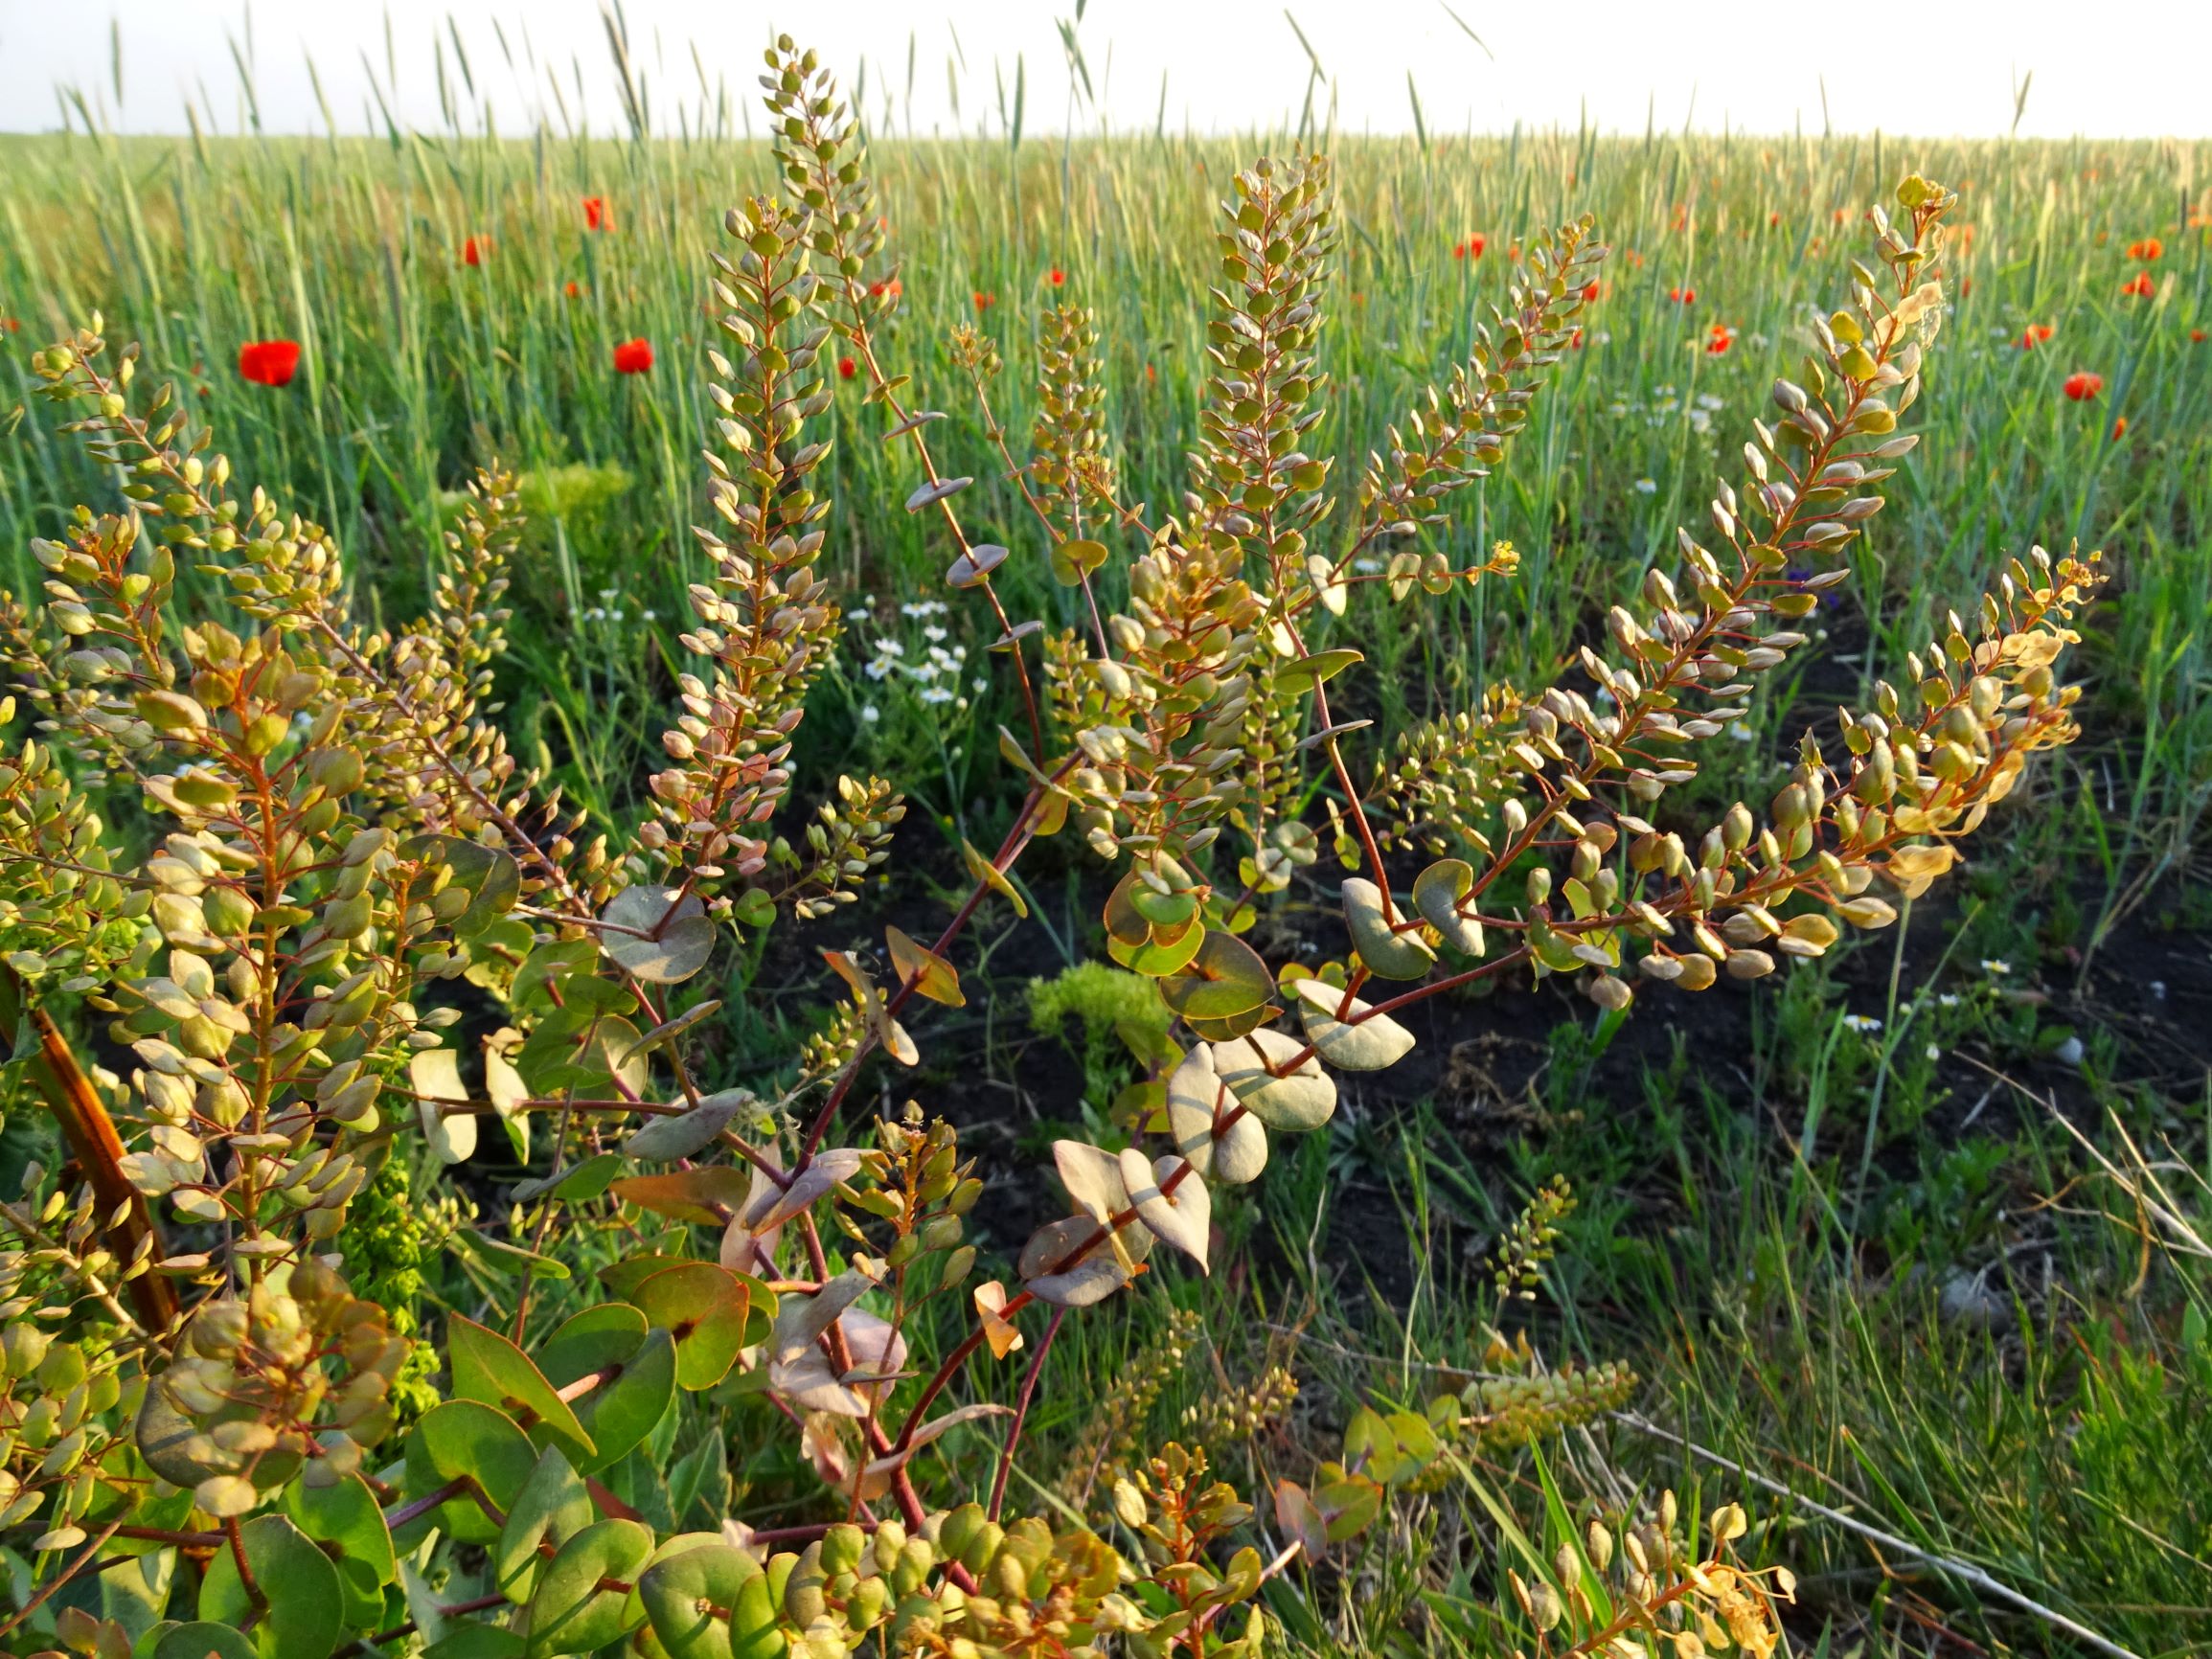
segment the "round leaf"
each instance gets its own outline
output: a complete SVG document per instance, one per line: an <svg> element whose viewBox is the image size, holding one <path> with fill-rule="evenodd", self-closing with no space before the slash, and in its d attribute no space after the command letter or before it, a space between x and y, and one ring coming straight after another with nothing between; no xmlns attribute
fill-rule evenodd
<svg viewBox="0 0 2212 1659"><path fill-rule="evenodd" d="M956 588L968 588L980 585L1008 556L1008 549L998 544L977 544L956 557L947 572L946 582Z"/></svg>
<svg viewBox="0 0 2212 1659"><path fill-rule="evenodd" d="M1193 1168L1183 1174L1172 1194L1163 1193L1160 1186L1186 1163L1178 1156L1166 1156L1150 1163L1137 1148L1125 1148L1120 1155L1121 1174L1140 1221L1158 1239L1191 1256L1204 1271L1210 1271L1208 1257L1210 1223L1210 1195L1203 1180Z"/></svg>
<svg viewBox="0 0 2212 1659"><path fill-rule="evenodd" d="M1188 1018L1214 1019L1232 1017L1265 1005L1276 987L1265 964L1251 947L1229 933L1209 929L1199 948L1186 967L1160 980L1161 997L1172 1011Z"/></svg>
<svg viewBox="0 0 2212 1659"><path fill-rule="evenodd" d="M1295 982L1306 1037L1331 1064L1344 1071L1382 1070L1401 1059L1416 1046L1412 1034L1387 1015L1375 1013L1369 1004L1353 997L1347 1006L1344 991L1317 978L1308 977Z"/></svg>
<svg viewBox="0 0 2212 1659"><path fill-rule="evenodd" d="M1055 1160L1062 1184L1075 1205L1094 1221L1104 1223L1128 1207L1129 1197L1124 1186L1120 1161L1113 1155L1083 1142L1063 1139L1053 1144Z"/></svg>
<svg viewBox="0 0 2212 1659"><path fill-rule="evenodd" d="M631 1585L654 1548L652 1533L636 1522L618 1518L597 1522L569 1538L544 1569L530 1604L530 1655L542 1656L594 1653L627 1634L636 1621L629 1612Z"/></svg>
<svg viewBox="0 0 2212 1659"><path fill-rule="evenodd" d="M148 1383L136 1419L135 1433L138 1449L150 1468L165 1481L187 1489L222 1470L194 1459L187 1451L201 1431L171 1403L159 1380Z"/></svg>
<svg viewBox="0 0 2212 1659"><path fill-rule="evenodd" d="M1239 1113L1223 1128L1221 1125L1235 1105L1215 1069L1211 1048L1199 1043L1171 1076L1167 1090L1169 1126L1178 1151L1202 1175L1226 1185L1243 1185L1258 1177L1268 1158L1265 1125L1248 1113Z"/></svg>
<svg viewBox="0 0 2212 1659"><path fill-rule="evenodd" d="M657 1561L639 1579L638 1593L655 1636L672 1659L732 1659L735 1651L730 1622L720 1611L735 1608L749 1579L762 1576L762 1568L747 1552L726 1544L713 1543L690 1549Z"/></svg>
<svg viewBox="0 0 2212 1659"><path fill-rule="evenodd" d="M1270 1127L1298 1133L1317 1128L1333 1115L1336 1100L1335 1084L1311 1055L1285 1075L1277 1075L1307 1046L1286 1034L1264 1027L1231 1042L1213 1045L1214 1069L1247 1110Z"/></svg>
<svg viewBox="0 0 2212 1659"><path fill-rule="evenodd" d="M715 1386L725 1375L745 1340L749 1297L748 1283L713 1262L685 1262L657 1271L636 1285L632 1298L653 1326L668 1329L675 1345L677 1383L694 1392Z"/></svg>
<svg viewBox="0 0 2212 1659"><path fill-rule="evenodd" d="M480 1401L456 1399L436 1405L410 1429L405 1444L405 1493L409 1499L425 1496L463 1475L472 1478L504 1514L534 1469L538 1454L521 1428L510 1417ZM436 1524L460 1543L490 1543L498 1536L498 1528L472 1496L465 1493L441 1504L433 1513Z"/></svg>
<svg viewBox="0 0 2212 1659"><path fill-rule="evenodd" d="M641 982L672 985L688 979L703 968L715 945L716 930L697 896L659 885L638 883L618 893L602 911L602 920L630 931L602 931L601 947L618 966Z"/></svg>
<svg viewBox="0 0 2212 1659"><path fill-rule="evenodd" d="M1382 892L1374 882L1353 876L1342 883L1341 894L1348 928L1361 963L1377 976L1397 981L1422 978L1435 963L1435 951L1415 932L1394 932L1385 917Z"/></svg>
<svg viewBox="0 0 2212 1659"><path fill-rule="evenodd" d="M1480 921L1458 914L1457 904L1472 890L1474 875L1471 866L1463 860L1448 858L1432 863L1417 876L1411 892L1415 908L1450 946L1464 954L1478 958L1486 952L1484 930Z"/></svg>
<svg viewBox="0 0 2212 1659"><path fill-rule="evenodd" d="M341 1634L342 1588L336 1568L316 1545L284 1515L264 1514L244 1523L239 1532L247 1564L267 1605L250 1632L253 1649L263 1659L326 1659ZM223 1548L213 1553L201 1582L197 1610L203 1620L238 1628L258 1611L239 1575L233 1552Z"/></svg>
<svg viewBox="0 0 2212 1659"><path fill-rule="evenodd" d="M580 1312L559 1328L540 1352L548 1379L561 1389L595 1372L612 1373L572 1404L599 1451L580 1471L588 1474L612 1465L644 1441L659 1422L675 1396L675 1348L667 1330L650 1330L643 1311L623 1303L610 1303Z"/></svg>
<svg viewBox="0 0 2212 1659"><path fill-rule="evenodd" d="M1108 557L1108 550L1105 544L1094 540L1081 539L1059 544L1050 553L1051 569L1057 580L1065 586L1073 587L1081 584L1085 575L1099 568Z"/></svg>
<svg viewBox="0 0 2212 1659"><path fill-rule="evenodd" d="M150 1659L262 1659L254 1643L231 1625L216 1622L198 1621L170 1625L150 1648Z"/></svg>
<svg viewBox="0 0 2212 1659"><path fill-rule="evenodd" d="M758 1111L758 1098L748 1089L728 1089L701 1098L697 1105L683 1113L656 1116L630 1136L622 1148L627 1156L644 1163L665 1163L692 1157L715 1141L741 1111Z"/></svg>
<svg viewBox="0 0 2212 1659"><path fill-rule="evenodd" d="M1110 1240L1103 1239L1075 1261L1060 1268L1069 1255L1098 1231L1098 1224L1088 1216L1077 1216L1052 1222L1035 1232L1022 1251L1018 1266L1028 1290L1039 1299L1056 1306L1081 1307L1095 1305L1129 1282L1130 1275L1111 1252Z"/></svg>
<svg viewBox="0 0 2212 1659"><path fill-rule="evenodd" d="M351 1628L375 1628L384 1609L383 1588L395 1579L397 1568L389 1532L373 1493L357 1473L327 1487L309 1487L295 1481L285 1492L285 1511L334 1564L340 1579L343 1601L342 1622Z"/></svg>
<svg viewBox="0 0 2212 1659"><path fill-rule="evenodd" d="M596 1449L575 1414L528 1356L504 1335L457 1314L448 1317L446 1329L454 1398L478 1400L497 1407L522 1427L538 1449L558 1443L571 1460L590 1461Z"/></svg>
<svg viewBox="0 0 2212 1659"><path fill-rule="evenodd" d="M556 1549L593 1523L595 1511L585 1485L557 1445L545 1449L512 1509L492 1553L493 1579L498 1588L518 1606L532 1600L541 1560L540 1545L550 1544Z"/></svg>

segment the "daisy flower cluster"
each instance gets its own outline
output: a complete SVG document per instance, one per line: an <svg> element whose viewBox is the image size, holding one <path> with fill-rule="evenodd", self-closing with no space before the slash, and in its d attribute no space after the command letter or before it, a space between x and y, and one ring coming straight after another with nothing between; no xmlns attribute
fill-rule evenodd
<svg viewBox="0 0 2212 1659"><path fill-rule="evenodd" d="M969 647L951 639L946 622L950 607L943 600L912 600L898 606L899 628L880 625L870 596L862 596L860 603L847 611L846 620L861 656L860 671L866 680L883 688L882 701L901 689L909 692L923 705L935 708L948 705L956 712L967 712L970 697L988 691L989 679L969 670ZM876 695L864 699L858 712L862 721L874 726L883 716Z"/></svg>
<svg viewBox="0 0 2212 1659"><path fill-rule="evenodd" d="M581 621L589 624L622 624L630 613L619 588L607 587L598 590L598 603L586 607L578 613ZM649 607L639 607L635 613L644 623L650 624L657 620L656 612Z"/></svg>

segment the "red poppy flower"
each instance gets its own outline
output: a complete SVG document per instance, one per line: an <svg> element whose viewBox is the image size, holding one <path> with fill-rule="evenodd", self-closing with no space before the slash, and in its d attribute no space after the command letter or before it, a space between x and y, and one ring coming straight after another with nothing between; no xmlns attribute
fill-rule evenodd
<svg viewBox="0 0 2212 1659"><path fill-rule="evenodd" d="M1735 337L1735 330L1725 325L1714 324L1709 331L1705 349L1709 354L1722 354L1729 350Z"/></svg>
<svg viewBox="0 0 2212 1659"><path fill-rule="evenodd" d="M1058 286L1063 285L1065 281L1065 273L1061 268L1055 266L1048 271L1048 281L1051 285Z"/></svg>
<svg viewBox="0 0 2212 1659"><path fill-rule="evenodd" d="M2147 268L2137 272L2132 279L2121 286L2120 292L2123 297L2152 297L2155 292L2156 284Z"/></svg>
<svg viewBox="0 0 2212 1659"><path fill-rule="evenodd" d="M465 241L462 258L464 263L471 267L480 266L489 251L489 239L470 236Z"/></svg>
<svg viewBox="0 0 2212 1659"><path fill-rule="evenodd" d="M869 290L870 297L882 297L886 295L896 298L902 294L902 282L895 277L890 279L870 284Z"/></svg>
<svg viewBox="0 0 2212 1659"><path fill-rule="evenodd" d="M980 313L986 310L995 304L995 293L978 290L972 293L973 307Z"/></svg>
<svg viewBox="0 0 2212 1659"><path fill-rule="evenodd" d="M1462 259L1473 258L1478 259L1482 257L1487 245L1486 236L1480 232L1470 236L1465 241L1455 245L1453 252L1455 258Z"/></svg>
<svg viewBox="0 0 2212 1659"><path fill-rule="evenodd" d="M1570 350L1581 350L1584 345L1584 330L1578 326L1572 331L1568 343Z"/></svg>
<svg viewBox="0 0 2212 1659"><path fill-rule="evenodd" d="M1696 301L1696 291L1694 287L1671 287L1668 291L1669 300L1684 306L1693 305Z"/></svg>
<svg viewBox="0 0 2212 1659"><path fill-rule="evenodd" d="M610 220L604 198L600 196L582 197L582 208L587 231L604 231L610 229Z"/></svg>
<svg viewBox="0 0 2212 1659"><path fill-rule="evenodd" d="M1960 284L1960 293L1962 298L1971 295L1973 281L1971 275L1961 277Z"/></svg>
<svg viewBox="0 0 2212 1659"><path fill-rule="evenodd" d="M613 366L617 373L627 375L637 375L649 372L653 364L653 350L649 340L639 338L617 344L613 352Z"/></svg>
<svg viewBox="0 0 2212 1659"><path fill-rule="evenodd" d="M2116 442L2123 438L2128 430L2129 422L2125 415L2116 419L2111 435L2112 441Z"/></svg>
<svg viewBox="0 0 2212 1659"><path fill-rule="evenodd" d="M2092 399L2100 396L2104 386L2104 377L2093 373L2083 371L2070 375L2063 384L2064 395L2071 400L2080 401Z"/></svg>
<svg viewBox="0 0 2212 1659"><path fill-rule="evenodd" d="M2190 333L2190 338L2193 343L2202 343L2207 337L2205 330L2201 329L2193 329Z"/></svg>
<svg viewBox="0 0 2212 1659"><path fill-rule="evenodd" d="M564 292L566 297L570 299L578 298L582 291L579 284L574 281L570 281L565 285Z"/></svg>
<svg viewBox="0 0 2212 1659"><path fill-rule="evenodd" d="M1602 297L1603 287L1602 280L1593 279L1581 289L1581 297L1586 302L1594 302Z"/></svg>
<svg viewBox="0 0 2212 1659"><path fill-rule="evenodd" d="M2025 351L2034 349L2053 336L2054 330L2052 327L2047 325L2032 324L2027 326L2018 344L2019 349Z"/></svg>
<svg viewBox="0 0 2212 1659"><path fill-rule="evenodd" d="M1778 211L1770 212L1769 220L1769 224L1770 228L1778 226L1780 222L1781 216Z"/></svg>
<svg viewBox="0 0 2212 1659"><path fill-rule="evenodd" d="M855 359L849 355L840 358L837 366L840 376L845 379L853 379L858 370Z"/></svg>
<svg viewBox="0 0 2212 1659"><path fill-rule="evenodd" d="M1157 380L1156 367L1149 361L1145 366L1145 373L1149 384L1156 384Z"/></svg>
<svg viewBox="0 0 2212 1659"><path fill-rule="evenodd" d="M2155 238L2147 238L2132 243L2128 250L2128 258L2150 262L2161 259L2163 252L2163 242Z"/></svg>
<svg viewBox="0 0 2212 1659"><path fill-rule="evenodd" d="M286 386L295 375L301 355L301 346L292 340L280 339L246 343L239 348L239 371L242 378L252 383L275 387Z"/></svg>

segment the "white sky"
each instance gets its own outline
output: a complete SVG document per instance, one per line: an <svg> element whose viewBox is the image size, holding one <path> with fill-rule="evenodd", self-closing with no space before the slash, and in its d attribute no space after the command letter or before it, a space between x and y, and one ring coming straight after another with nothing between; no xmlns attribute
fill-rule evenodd
<svg viewBox="0 0 2212 1659"><path fill-rule="evenodd" d="M2022 136L2205 136L2212 131L2212 0L1885 0L1835 6L1770 0L1451 0L1494 57L1470 39L1438 0L1299 0L1289 8L1329 75L1315 103L1335 100L1340 129L1410 130L1409 70L1430 131L1576 125L1584 108L1603 130L1641 132L1650 111L1661 128L1821 129L1823 85L1834 128L1930 136L2002 134L2012 124L2015 77L2033 73ZM1074 13L1074 0L626 0L632 57L650 88L659 129L675 130L674 102L696 106L700 73L748 100L769 29L801 31L849 80L867 57L870 119L881 123L883 87L897 93L903 128L911 37L915 129L998 128L994 65L1012 101L1017 55L1026 69L1025 132L1064 125L1070 74L1054 22ZM622 119L598 0L262 0L251 9L251 63L265 130L321 132L324 121L306 67L310 55L341 131L374 130L366 57L385 82L387 23L397 68L395 111L407 125L443 125L432 43L457 29L480 98L461 94L450 38L445 56L465 110L488 98L500 131L521 133L541 116L559 125L546 80L556 68L569 109L604 133ZM57 85L75 85L125 131L181 132L187 99L229 131L245 120L232 43L246 51L248 8L237 0L0 0L0 130L43 130L57 125ZM1091 0L1078 34L1101 106L1116 127L1151 128L1164 102L1168 125L1219 132L1296 118L1311 67L1276 0ZM956 37L965 64L955 119L946 83ZM121 34L123 96L119 105L111 80L111 27Z"/></svg>

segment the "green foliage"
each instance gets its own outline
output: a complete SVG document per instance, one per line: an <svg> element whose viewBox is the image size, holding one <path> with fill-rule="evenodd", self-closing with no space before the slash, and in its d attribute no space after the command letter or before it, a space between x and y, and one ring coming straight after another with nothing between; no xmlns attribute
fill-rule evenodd
<svg viewBox="0 0 2212 1659"><path fill-rule="evenodd" d="M1685 529L1564 678L1431 734L1362 789L1346 751L1369 628L1517 577L1508 543L1461 561L1431 542L1553 403L1608 253L1588 216L1528 233L1500 305L1341 498L1319 433L1346 400L1321 352L1345 221L1325 157L1265 158L1229 176L1211 245L1204 402L1178 511L1129 503L1105 434L1090 321L1062 309L1040 348L1044 409L1019 489L1087 625L1052 643L1008 609L1007 549L970 534L973 478L942 466L909 379L889 362L904 291L857 120L815 57L784 39L766 55L774 186L727 212L713 261L706 507L664 755L633 825L600 819L516 754L494 696L526 490L490 467L453 517L412 622L362 619L331 530L242 487L173 385L148 392L93 323L34 356L38 390L124 503L33 541L46 600L37 622L11 600L4 647L42 729L0 773L0 920L16 975L83 997L134 1064L109 1105L64 1076L80 1165L4 1211L11 1413L3 1527L36 1558L25 1640L60 1633L43 1595L73 1586L115 1537L188 1553L197 1619L147 1639L308 1658L412 1633L381 1626L395 1588L425 1639L529 1653L1015 1652L1059 1648L1255 1654L1263 1586L1353 1536L1446 1459L1532 1443L1620 1403L1624 1369L1516 1370L1415 1412L1365 1413L1311 1491L1276 1483L1277 1555L1234 1545L1252 1513L1198 1451L1134 1444L1179 1325L1095 1439L1128 1550L1078 1524L1000 1518L1028 1413L1062 1323L1167 1271L1214 1273L1216 1218L1283 1143L1335 1123L1344 1076L1397 1066L1417 1047L1411 1006L1512 972L1570 983L1615 1019L1638 997L1762 977L1924 894L2038 753L2073 739L2075 693L2054 675L2096 562L2032 553L1842 719L1833 764L1811 735L1763 814L1739 802L1686 834L1651 817L1791 653L1882 500L1941 322L1947 190L1908 176L1809 355L1710 502L1709 547ZM1014 717L997 743L1021 803L938 937L819 951L842 1003L736 1088L702 1086L729 988L709 967L855 904L906 810L894 780L808 773L798 737L846 627L832 551L841 360L917 472L903 506L946 539L946 583L989 616ZM969 1001L954 953L987 906L1028 915L1011 872L1037 840L1063 834L1108 868L1106 956L1035 992L1033 1011L1112 1022L1145 1075L1116 1102L1130 1145L1054 1144L1064 1207L983 1284L972 1218L987 1188L949 1123L854 1107L924 1055L905 1021ZM1768 1579L1677 1540L1671 1498L1578 1578L1511 1582L1527 1620L1589 1644L1686 1623L1761 1652L1773 1641ZM1347 951L1314 966L1262 955L1259 903L1318 877L1327 822ZM775 1442L812 1522L741 1504L725 1417ZM1548 1190L1499 1248L1500 1298L1534 1283L1567 1200ZM1395 895L1369 807L1453 848ZM417 1196L395 1171L440 1166L501 1196L499 1217ZM1273 1372L1198 1427L1248 1439L1292 1394ZM422 1329L424 1243L435 1233L469 1291ZM137 858L96 808L113 787L143 805L153 852ZM998 352L969 327L954 346L982 391ZM1011 1392L979 1379L1024 1346L1033 1357ZM1732 1506L1712 1517L1716 1549L1745 1530Z"/></svg>

